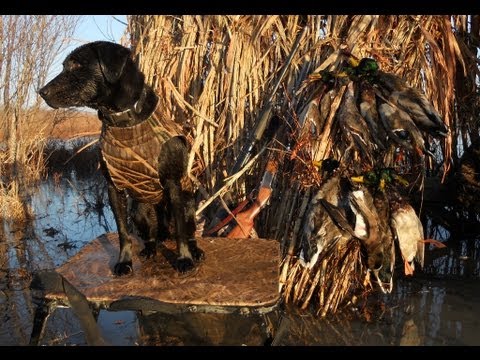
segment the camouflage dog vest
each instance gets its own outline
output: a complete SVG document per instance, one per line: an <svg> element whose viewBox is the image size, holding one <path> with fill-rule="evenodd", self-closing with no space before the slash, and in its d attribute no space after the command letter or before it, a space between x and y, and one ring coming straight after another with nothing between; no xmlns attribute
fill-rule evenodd
<svg viewBox="0 0 480 360"><path fill-rule="evenodd" d="M150 118L134 126L128 127L119 127L105 126L102 130L100 141L100 145L103 158L107 166L110 176L115 186L118 190L122 190L126 189L132 197L141 202L150 203L158 203L162 199L163 193L163 188L160 182L158 172L158 157L165 142L172 138L170 134L155 123L151 116Z"/></svg>

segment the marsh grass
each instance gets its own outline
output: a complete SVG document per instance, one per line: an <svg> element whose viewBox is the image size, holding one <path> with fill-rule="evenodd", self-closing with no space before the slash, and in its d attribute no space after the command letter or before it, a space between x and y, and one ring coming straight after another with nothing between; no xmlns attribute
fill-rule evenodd
<svg viewBox="0 0 480 360"><path fill-rule="evenodd" d="M95 114L68 110L47 110L41 109L37 111L27 110L20 115L21 130L15 143L15 151L0 150L0 200L0 218L20 222L29 218L34 215L28 205L28 199L36 188L35 184L46 176L49 159L53 152L58 150L49 145L53 142L71 140L77 138L84 138L89 135L96 136L100 133L100 123ZM71 151L64 162L75 154ZM6 143L5 134L0 134ZM65 167L65 163L61 163L60 168Z"/></svg>
<svg viewBox="0 0 480 360"><path fill-rule="evenodd" d="M19 191L18 182L12 181L6 186L2 183L0 186L0 215L3 219L16 222L20 222L24 221L32 216L32 212L31 207L28 206L24 200L23 193Z"/></svg>

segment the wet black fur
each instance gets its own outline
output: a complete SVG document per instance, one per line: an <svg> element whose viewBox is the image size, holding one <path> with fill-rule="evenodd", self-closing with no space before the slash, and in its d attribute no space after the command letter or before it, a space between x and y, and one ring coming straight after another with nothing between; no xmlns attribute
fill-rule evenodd
<svg viewBox="0 0 480 360"><path fill-rule="evenodd" d="M98 110L98 115L104 127L111 126L125 127L135 125L148 118L155 108L158 98L150 86L144 84L144 76L132 60L130 50L117 44L101 41L97 41L80 46L67 56L63 63L63 71L38 92L50 107L57 108L87 106ZM145 249L140 253L147 258L156 254L156 242L168 236L164 218L166 211L173 218L178 254L176 269L182 272L190 270L194 267L194 261L203 258L203 251L197 247L194 237L195 227L195 207L193 194L181 188L180 180L186 173L188 150L184 140L180 137L173 137L165 143L159 156L159 178L164 188L164 199L158 204L146 204L134 202L132 217L145 240ZM128 211L126 192L117 190L111 180L105 163L102 160L102 169L108 182L109 199L117 225L120 243L119 259L113 270L116 275L123 275L132 272L132 248L127 225ZM117 120L107 115L123 111L132 108L133 119L122 118ZM146 93L140 108L134 107L145 88Z"/></svg>

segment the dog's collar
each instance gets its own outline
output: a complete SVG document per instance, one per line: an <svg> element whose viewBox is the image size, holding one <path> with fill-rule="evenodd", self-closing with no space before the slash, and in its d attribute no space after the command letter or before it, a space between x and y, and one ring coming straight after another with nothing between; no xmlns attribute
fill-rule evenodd
<svg viewBox="0 0 480 360"><path fill-rule="evenodd" d="M110 113L103 111L101 113L104 119L112 126L120 126L123 124L128 124L129 126L138 122L140 113L142 112L147 93L147 87L144 86L141 93L140 97L131 108L120 112ZM152 114L157 106L154 106L152 112L150 113L143 119L141 121L148 119Z"/></svg>

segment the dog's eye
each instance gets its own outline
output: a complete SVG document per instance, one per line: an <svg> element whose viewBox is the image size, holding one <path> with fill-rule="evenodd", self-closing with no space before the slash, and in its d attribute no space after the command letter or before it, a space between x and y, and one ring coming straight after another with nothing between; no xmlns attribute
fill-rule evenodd
<svg viewBox="0 0 480 360"><path fill-rule="evenodd" d="M76 70L81 68L83 66L78 62L70 61L72 62L69 62L68 66L69 70Z"/></svg>

